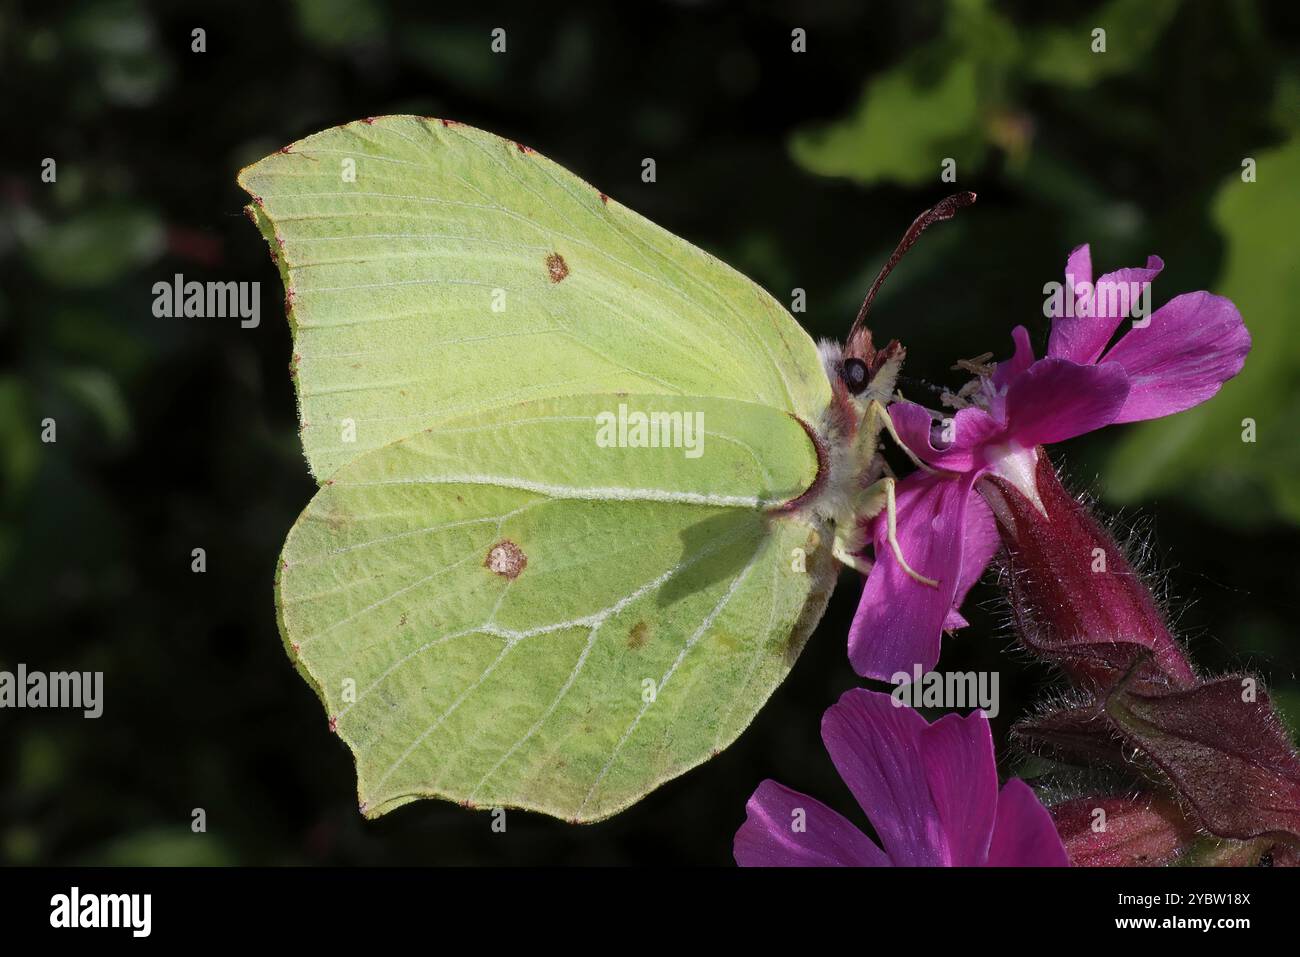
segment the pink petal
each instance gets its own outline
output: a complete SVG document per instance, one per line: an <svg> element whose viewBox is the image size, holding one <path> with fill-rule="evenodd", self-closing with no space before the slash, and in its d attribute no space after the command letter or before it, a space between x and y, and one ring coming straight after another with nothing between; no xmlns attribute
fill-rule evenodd
<svg viewBox="0 0 1300 957"><path fill-rule="evenodd" d="M975 467L976 457L980 445L999 432L1001 427L988 413L976 408L963 409L955 413L952 425L953 443L941 448L935 447L930 440L934 419L928 409L910 402L896 402L889 407L889 414L900 439L920 459L933 467L960 472Z"/></svg>
<svg viewBox="0 0 1300 957"><path fill-rule="evenodd" d="M1072 251L1067 259L1063 298L1074 299L1076 315L1078 311L1077 303L1087 295L1086 289L1076 289L1086 284L1090 289L1092 280L1092 270L1089 244L1083 244ZM1082 352L1081 344L1074 342L1076 335L1083 331L1082 327L1063 316L1053 316L1047 355L1065 358L1075 358L1075 352Z"/></svg>
<svg viewBox="0 0 1300 957"><path fill-rule="evenodd" d="M936 811L939 829L946 852L946 864L953 866L981 866L986 863L997 809L997 779L992 738L987 718L981 710L964 717L947 714L923 731L923 760L927 780Z"/></svg>
<svg viewBox="0 0 1300 957"><path fill-rule="evenodd" d="M996 522L992 512L982 496L972 495L968 501L964 518L962 557L953 602L954 611L962 605L969 590L978 581L1001 544Z"/></svg>
<svg viewBox="0 0 1300 957"><path fill-rule="evenodd" d="M896 401L887 408L893 425L904 445L918 457L926 461L935 451L931 443L932 415L926 408L909 401Z"/></svg>
<svg viewBox="0 0 1300 957"><path fill-rule="evenodd" d="M984 862L995 818L996 784L991 736L982 713L963 719L952 714L929 726L913 709L897 705L888 694L853 688L826 712L822 725L823 740L840 774L868 816L892 864L903 866L944 866Z"/></svg>
<svg viewBox="0 0 1300 957"><path fill-rule="evenodd" d="M1014 352L1010 359L998 363L992 377L992 383L998 392L1004 391L1011 381L1027 370L1036 361L1028 331L1024 326L1016 326L1012 333Z"/></svg>
<svg viewBox="0 0 1300 957"><path fill-rule="evenodd" d="M1223 383L1240 372L1252 341L1236 306L1226 298L1202 291L1178 296L1154 312L1147 327L1130 329L1105 356L1106 363L1119 363L1130 376L1130 393L1116 421L1129 422L1160 417L1190 408L1215 395Z"/></svg>
<svg viewBox="0 0 1300 957"><path fill-rule="evenodd" d="M1128 377L1118 363L1107 362L1100 366L1084 365L1058 358L1048 357L1037 361L1010 385L1006 401L1008 435L1021 447L1026 448L1067 440L1110 424L1123 406L1129 392ZM986 450L986 454L997 454L997 450Z"/></svg>
<svg viewBox="0 0 1300 957"><path fill-rule="evenodd" d="M891 863L884 853L858 828L841 815L815 799L792 790L770 779L762 782L746 805L747 818L734 837L733 854L738 865L748 867L813 866L887 866ZM804 830L796 830L796 822L802 823Z"/></svg>
<svg viewBox="0 0 1300 957"><path fill-rule="evenodd" d="M1090 245L1085 243L1074 248L1067 258L1066 271L1066 287L1071 288L1084 284L1091 285L1093 274L1090 253Z"/></svg>
<svg viewBox="0 0 1300 957"><path fill-rule="evenodd" d="M1165 265L1158 256L1149 256L1146 267L1129 267L1105 274L1097 280L1094 289L1080 291L1079 299L1087 298L1094 315L1080 317L1077 305L1074 316L1054 317L1049 342L1048 355L1073 361L1084 365L1095 363L1121 323L1132 310L1119 308L1124 302L1110 302L1111 296L1097 297L1096 290L1106 288L1107 284L1123 284L1126 289L1133 283L1141 284L1153 282ZM1076 262L1082 249L1087 256L1087 247L1082 247L1071 254L1067 267L1067 294L1070 287L1068 280L1072 276L1075 284L1086 281L1080 273L1071 270L1083 268L1081 263ZM1086 272L1091 273L1090 256Z"/></svg>
<svg viewBox="0 0 1300 957"><path fill-rule="evenodd" d="M917 582L903 571L886 539L888 521L883 513L873 520L875 558L847 639L849 656L854 669L862 676L888 681L899 671L911 674L916 663L929 671L938 659L942 629L955 599L963 565L965 517L973 483L980 473L972 472L957 476L916 472L902 481L897 489L898 541L908 564L920 574L940 581L937 588Z"/></svg>
<svg viewBox="0 0 1300 957"><path fill-rule="evenodd" d="M989 866L1015 866L1046 867L1069 866L1069 860L1050 814L1027 784L1019 779L1011 779L1003 788L998 798L997 813L987 862Z"/></svg>
<svg viewBox="0 0 1300 957"><path fill-rule="evenodd" d="M1000 537L992 511L980 495L972 495L967 504L963 542L962 559L952 606L945 619L943 627L944 632L952 632L968 626L969 622L958 611L971 587L979 580L1000 545Z"/></svg>

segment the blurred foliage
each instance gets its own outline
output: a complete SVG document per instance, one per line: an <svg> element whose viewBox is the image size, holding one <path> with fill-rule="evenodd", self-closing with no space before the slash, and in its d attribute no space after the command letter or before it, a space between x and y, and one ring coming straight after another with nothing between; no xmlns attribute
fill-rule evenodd
<svg viewBox="0 0 1300 957"><path fill-rule="evenodd" d="M30 270L44 280L55 285L90 288L107 284L128 271L156 258L164 246L163 231L155 215L145 209L128 205L106 205L73 213L65 222L49 224L35 218L19 217L15 222L20 243L24 249Z"/></svg>
<svg viewBox="0 0 1300 957"><path fill-rule="evenodd" d="M1246 368L1215 400L1183 415L1141 425L1116 449L1108 469L1108 492L1119 501L1137 501L1161 490L1182 494L1229 522L1268 522L1278 515L1300 524L1300 439L1295 428L1300 419L1300 336L1295 335L1296 303L1300 303L1300 245L1296 240L1300 217L1300 136L1278 148L1258 154L1255 181L1244 182L1240 175L1231 177L1212 200L1213 219L1226 241L1222 279L1212 288L1236 302L1252 334L1253 346ZM1255 437L1248 445L1241 438L1253 422ZM1225 450L1240 442L1244 454L1225 455ZM1198 476L1196 483L1185 482L1188 475Z"/></svg>
<svg viewBox="0 0 1300 957"><path fill-rule="evenodd" d="M1033 122L1023 105L1023 87L1037 83L1082 90L1110 76L1123 74L1141 63L1177 9L1180 0L1113 0L1071 25L1047 24L1018 31L990 0L947 0L941 37L912 51L902 63L870 79L854 112L847 118L795 134L790 143L795 160L812 172L849 178L861 183L894 182L911 185L934 181L938 158L953 158L962 177L982 167L990 149L998 146L1014 160L1022 160ZM1093 30L1106 31L1094 38Z"/></svg>
<svg viewBox="0 0 1300 957"><path fill-rule="evenodd" d="M864 5L848 0L754 4L744 17L721 2L543 6L479 4L455 13L415 0L192 3L90 0L67 6L0 0L0 49L9 137L0 170L0 666L105 671L105 714L93 722L65 712L0 712L0 862L369 863L725 863L752 788L770 776L858 812L816 740L822 711L857 680L846 663L845 636L859 590L848 574L795 671L737 745L610 822L583 828L512 812L506 835L493 834L488 816L424 801L369 823L356 812L351 761L280 649L270 585L280 543L314 490L299 449L278 278L233 182L238 167L317 129L369 115L405 111L456 118L530 144L662 225L738 266L786 302L796 286L808 294L803 321L813 335L842 335L877 269L912 216L955 187L938 180L943 157L957 159L957 187L978 190L980 204L926 235L885 285L872 316L877 336L905 341L911 379L954 385L952 361L989 350L1004 356L1017 321L1045 342L1042 284L1059 279L1068 249L1090 240L1099 270L1163 255L1156 300L1203 287L1234 297L1257 340L1245 374L1198 413L1085 437L1056 453L1080 489L1095 487L1142 510L1157 580L1206 670L1260 669L1293 721L1300 715L1296 475L1297 343L1287 323L1296 294L1300 14L1293 3L1110 0L1099 5L961 0ZM994 588L975 590L968 631L946 647L943 668L1002 672L998 740L1041 690L1047 674L1013 654ZM179 273L187 279L262 282L262 323L255 331L223 319L155 319L152 286ZM508 53L490 52L490 30L507 28ZM1240 183L1242 158L1258 160L1258 183ZM1240 419L1258 420L1258 442L1240 442ZM808 53L791 53L792 28L807 30ZM1107 29L1107 53L1090 52L1093 27ZM644 156L657 159L658 182L639 180ZM190 573L193 548L206 548L207 573ZM195 807L207 810L207 833L189 830ZM45 418L57 421L57 443L40 440ZM192 52L193 29L206 29L206 53ZM44 159L57 160L56 182L41 180Z"/></svg>

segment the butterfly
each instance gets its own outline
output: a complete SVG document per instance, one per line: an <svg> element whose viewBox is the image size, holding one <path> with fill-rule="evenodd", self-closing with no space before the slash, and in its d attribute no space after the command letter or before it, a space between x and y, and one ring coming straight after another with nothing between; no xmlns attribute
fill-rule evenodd
<svg viewBox="0 0 1300 957"><path fill-rule="evenodd" d="M896 341L877 349L864 320L880 283L922 230L974 199L959 193L918 217L873 286L844 344L816 344L777 300L724 263L643 218L528 147L450 120L390 115L366 119L308 136L240 171L249 216L267 241L284 283L303 450L319 489L288 534L275 579L279 625L288 654L326 707L330 727L354 752L361 812L372 817L421 797L439 797L478 807L522 807L580 823L613 815L734 742L788 672L825 609L841 565L864 568L862 521L893 506L893 481L877 448L905 351Z"/></svg>

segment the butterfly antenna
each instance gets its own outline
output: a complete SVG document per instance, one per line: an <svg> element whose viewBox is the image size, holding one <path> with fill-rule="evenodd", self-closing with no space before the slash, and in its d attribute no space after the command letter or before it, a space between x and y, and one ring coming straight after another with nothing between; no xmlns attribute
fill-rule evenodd
<svg viewBox="0 0 1300 957"><path fill-rule="evenodd" d="M950 195L916 217L879 273L868 292L845 341L852 341L854 334L865 325L873 300L886 278L908 250L913 246L927 227L936 222L951 219L958 210L975 203L976 193L967 191Z"/></svg>

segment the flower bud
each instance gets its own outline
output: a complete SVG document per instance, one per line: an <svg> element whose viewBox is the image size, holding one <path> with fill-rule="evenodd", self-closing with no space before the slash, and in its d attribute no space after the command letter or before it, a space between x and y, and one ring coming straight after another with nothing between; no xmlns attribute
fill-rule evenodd
<svg viewBox="0 0 1300 957"><path fill-rule="evenodd" d="M1171 863L1197 840L1196 826L1188 821L1173 801L1148 795L1129 797L1081 797L1053 806L1050 811L1073 866L1155 866Z"/></svg>
<svg viewBox="0 0 1300 957"><path fill-rule="evenodd" d="M1068 702L1020 722L1013 731L1020 741L1085 766L1106 764L1135 777L1136 796L1066 802L1052 810L1074 863L1157 863L1177 858L1230 865L1270 858L1290 863L1300 842L1300 760L1259 681L1249 674L1200 679L1168 630L1154 598L1111 537L1063 487L1040 448L1033 482L1034 498L1003 476L988 476L979 486L996 518L1004 550L1010 606L1022 641L1029 650L1059 665L1078 688Z"/></svg>
<svg viewBox="0 0 1300 957"><path fill-rule="evenodd" d="M1004 550L1011 610L1022 641L1031 651L1058 664L1077 683L1088 689L1111 688L1130 673L1143 686L1187 688L1196 684L1196 674L1168 630L1153 595L1127 561L1117 543L1063 487L1045 453L1040 448L1035 474L1038 502L1030 501L1016 485L997 475L986 476L977 486L995 514Z"/></svg>
<svg viewBox="0 0 1300 957"><path fill-rule="evenodd" d="M1300 761L1270 703L1268 695L1252 676L1232 675L1183 690L1147 694L1124 683L1109 695L1104 708L1114 729L1160 769L1194 811L1199 823L1214 836L1246 840L1282 832L1300 839Z"/></svg>

